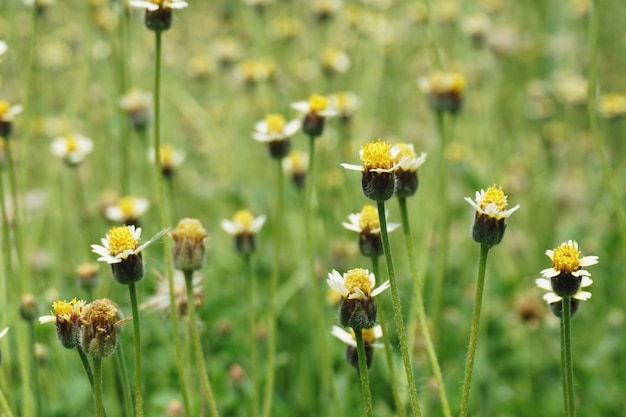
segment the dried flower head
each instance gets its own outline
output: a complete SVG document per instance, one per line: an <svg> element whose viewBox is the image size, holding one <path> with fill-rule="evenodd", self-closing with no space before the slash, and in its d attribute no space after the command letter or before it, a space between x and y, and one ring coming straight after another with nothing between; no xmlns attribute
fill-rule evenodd
<svg viewBox="0 0 626 417"><path fill-rule="evenodd" d="M81 326L80 341L82 350L89 355L97 359L104 359L109 357L114 353L118 343L117 334L117 327L129 320L130 318L117 321L118 313L117 305L112 301L106 298L93 301L84 307L80 318Z"/></svg>
<svg viewBox="0 0 626 417"><path fill-rule="evenodd" d="M475 201L466 196L465 200L476 209L475 220L472 229L472 238L478 243L491 247L499 243L502 239L506 228L505 219L509 217L512 213L519 209L519 205L507 210L507 197L503 192L501 188L494 185L486 190L477 191Z"/></svg>
<svg viewBox="0 0 626 417"><path fill-rule="evenodd" d="M183 271L192 271L201 269L204 263L204 242L208 239L208 235L199 220L190 218L185 218L180 220L176 228L170 232L170 236L174 239L174 245L172 249L174 262L175 267Z"/></svg>

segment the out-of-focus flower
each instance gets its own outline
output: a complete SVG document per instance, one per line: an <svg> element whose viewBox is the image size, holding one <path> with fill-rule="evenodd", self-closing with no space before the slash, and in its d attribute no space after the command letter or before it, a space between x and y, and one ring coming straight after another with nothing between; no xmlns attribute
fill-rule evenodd
<svg viewBox="0 0 626 417"><path fill-rule="evenodd" d="M169 283L167 279L162 277L158 280L155 294L146 300L140 307L140 309L151 308L165 314L170 314L170 298ZM179 316L186 316L188 309L188 301L186 287L186 283L184 275L181 270L176 270L173 275L174 293L174 297L176 306L176 310ZM192 279L192 289L194 304L198 309L203 303L203 288L201 284L203 278L199 275L194 275Z"/></svg>
<svg viewBox="0 0 626 417"><path fill-rule="evenodd" d="M223 37L215 40L211 46L211 55L223 66L229 66L240 59L243 53L241 45L235 39L228 37Z"/></svg>
<svg viewBox="0 0 626 417"><path fill-rule="evenodd" d="M172 9L181 9L187 7L188 3L183 0L130 0L129 4L133 7L146 9L145 22L147 28L154 31L164 31L170 29L172 22Z"/></svg>
<svg viewBox="0 0 626 417"><path fill-rule="evenodd" d="M214 61L208 54L204 53L199 53L191 56L187 64L187 72L189 76L195 79L200 80L204 80L210 78L214 74L216 70L216 66Z"/></svg>
<svg viewBox="0 0 626 417"><path fill-rule="evenodd" d="M8 46L6 42L1 40L0 41L0 57L1 57L5 54L8 49ZM1 63L1 58L0 61Z"/></svg>
<svg viewBox="0 0 626 417"><path fill-rule="evenodd" d="M426 161L427 154L423 152L418 156L415 152L413 145L401 142L392 145L391 151L394 159L394 163L397 168L396 173L396 188L395 192L397 197L404 198L411 196L416 192L419 184L419 180L417 172L418 168Z"/></svg>
<svg viewBox="0 0 626 417"><path fill-rule="evenodd" d="M333 94L329 95L329 108L333 109L344 123L348 122L356 111L360 106L360 101L358 97L354 92L340 92Z"/></svg>
<svg viewBox="0 0 626 417"><path fill-rule="evenodd" d="M152 104L152 97L151 93L135 89L130 89L125 95L120 98L119 104L122 109L127 112L132 127L139 132L144 131L152 122L153 117Z"/></svg>
<svg viewBox="0 0 626 417"><path fill-rule="evenodd" d="M80 134L74 134L55 138L51 143L50 150L53 155L59 157L67 164L71 166L76 166L82 163L85 158L93 149L93 142L88 138Z"/></svg>
<svg viewBox="0 0 626 417"><path fill-rule="evenodd" d="M292 103L291 107L304 115L304 119L302 127L305 134L312 138L316 138L322 134L324 126L325 118L336 116L337 114L336 110L329 107L329 102L327 98L318 94L312 94L307 101L301 101Z"/></svg>
<svg viewBox="0 0 626 417"><path fill-rule="evenodd" d="M314 13L318 20L322 22L326 21L335 16L341 8L343 4L341 0L315 0L312 5Z"/></svg>
<svg viewBox="0 0 626 417"><path fill-rule="evenodd" d="M304 23L300 20L294 17L284 15L278 16L269 22L268 31L273 38L279 40L292 40L301 35L304 30Z"/></svg>
<svg viewBox="0 0 626 417"><path fill-rule="evenodd" d="M479 47L484 45L488 33L490 29L491 22L487 14L479 13L477 14L471 15L464 18L461 25L463 32L470 36L474 44Z"/></svg>
<svg viewBox="0 0 626 417"><path fill-rule="evenodd" d="M476 209L475 220L472 229L472 237L475 242L491 247L497 244L502 240L506 227L505 220L520 207L519 205L507 210L507 197L503 192L501 188L494 185L485 190L476 193L475 201L466 196L465 200Z"/></svg>
<svg viewBox="0 0 626 417"><path fill-rule="evenodd" d="M333 326L332 331L333 335L347 345L346 350L346 360L358 370L358 358L356 341L354 332L351 328L349 332L337 326ZM375 343L376 339L381 338L383 334L381 325L377 325L370 329L361 329L366 356L366 361L368 368L371 367L373 359L373 348L380 348L385 346L379 343Z"/></svg>
<svg viewBox="0 0 626 417"><path fill-rule="evenodd" d="M359 247L362 254L368 257L380 256L384 254L383 250L378 209L370 204L365 204L361 212L348 215L349 222L342 222L343 228L359 233ZM401 225L396 223L387 223L387 231L391 232ZM388 213L385 213L386 218Z"/></svg>
<svg viewBox="0 0 626 417"><path fill-rule="evenodd" d="M529 81L526 88L527 100L525 110L526 116L531 120L543 120L548 118L554 114L554 105L552 97L546 84L543 80L536 79Z"/></svg>
<svg viewBox="0 0 626 417"><path fill-rule="evenodd" d="M0 136L8 140L12 132L13 124L16 115L22 112L23 108L21 105L11 105L8 101L0 100Z"/></svg>
<svg viewBox="0 0 626 417"><path fill-rule="evenodd" d="M204 263L204 242L208 239L208 235L206 231L199 220L190 218L185 218L180 220L176 228L169 233L174 241L174 245L172 249L174 264L177 269L184 271L193 271L201 269Z"/></svg>
<svg viewBox="0 0 626 417"><path fill-rule="evenodd" d="M269 147L270 154L273 158L280 159L284 158L289 152L291 147L290 138L300 129L301 123L299 120L293 120L287 123L282 115L278 114L268 114L264 120L260 121L255 124L255 131L252 136L256 141L267 143Z"/></svg>
<svg viewBox="0 0 626 417"><path fill-rule="evenodd" d="M256 8L259 12L263 12L272 2L273 4L273 0L244 0L244 3L249 6Z"/></svg>
<svg viewBox="0 0 626 417"><path fill-rule="evenodd" d="M99 265L96 263L88 262L84 262L77 266L76 270L76 274L79 286L81 288L89 292L93 291L98 285L99 281L98 277L98 273Z"/></svg>
<svg viewBox="0 0 626 417"><path fill-rule="evenodd" d="M20 314L22 318L28 322L33 322L39 313L39 307L36 300L35 296L31 293L26 293L21 296L20 301Z"/></svg>
<svg viewBox="0 0 626 417"><path fill-rule="evenodd" d="M240 210L235 213L232 221L230 220L222 220L221 225L222 229L227 233L235 237L235 247L238 252L243 255L249 255L256 251L256 234L260 231L266 220L266 218L263 214L255 218L249 210Z"/></svg>
<svg viewBox="0 0 626 417"><path fill-rule="evenodd" d="M182 151L175 148L169 144L163 144L160 148L160 165L162 174L166 178L171 178L175 172L177 168L181 165L185 158L185 153ZM155 156L154 147L148 150L148 159L151 163L155 163Z"/></svg>
<svg viewBox="0 0 626 417"><path fill-rule="evenodd" d="M428 95L429 103L432 109L438 112L445 111L454 114L458 113L461 108L463 103L466 84L465 78L461 73L455 72L436 72L425 78L421 78L418 83L421 90Z"/></svg>
<svg viewBox="0 0 626 417"><path fill-rule="evenodd" d="M330 74L334 73L341 74L345 73L350 67L350 59L346 52L340 48L332 47L328 47L324 52L322 58L322 67L326 73Z"/></svg>
<svg viewBox="0 0 626 417"><path fill-rule="evenodd" d="M235 69L234 75L236 80L237 81L248 86L252 86L264 82L273 80L276 72L276 64L274 60L268 58L264 59L248 59L239 63Z"/></svg>
<svg viewBox="0 0 626 417"><path fill-rule="evenodd" d="M108 221L136 225L139 219L149 208L149 201L145 198L129 196L120 198L115 204L106 207L104 214Z"/></svg>
<svg viewBox="0 0 626 417"><path fill-rule="evenodd" d="M379 140L373 141L364 145L360 151L360 158L363 163L362 165L355 165L344 163L341 164L345 169L358 171L362 172L362 189L365 196L375 201L385 201L391 198L395 191L395 172L397 167L394 163L390 143Z"/></svg>
<svg viewBox="0 0 626 417"><path fill-rule="evenodd" d="M282 161L282 166L284 171L291 176L293 183L299 188L303 187L308 170L309 164L309 159L308 154L297 150L292 150Z"/></svg>
<svg viewBox="0 0 626 417"><path fill-rule="evenodd" d="M584 105L586 103L588 96L588 83L585 78L575 74L561 73L555 77L553 82L554 90L556 96L565 103L576 106Z"/></svg>
<svg viewBox="0 0 626 417"><path fill-rule="evenodd" d="M599 97L597 105L597 111L600 117L607 119L612 119L626 115L626 96L621 94L616 94L612 93L610 94L606 94Z"/></svg>

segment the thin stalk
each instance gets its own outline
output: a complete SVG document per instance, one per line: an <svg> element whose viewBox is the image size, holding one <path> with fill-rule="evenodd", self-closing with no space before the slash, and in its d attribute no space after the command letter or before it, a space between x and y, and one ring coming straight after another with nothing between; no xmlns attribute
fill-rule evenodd
<svg viewBox="0 0 626 417"><path fill-rule="evenodd" d="M102 391L102 360L98 358L93 358L93 365L94 387L95 411L95 417L104 417L104 411Z"/></svg>
<svg viewBox="0 0 626 417"><path fill-rule="evenodd" d="M0 408L6 417L14 417L14 415L11 410L3 391L2 387L0 387Z"/></svg>
<svg viewBox="0 0 626 417"><path fill-rule="evenodd" d="M363 415L366 417L373 417L373 411L368 370L363 338L362 329L360 329L354 332L357 346L357 352L359 367L358 371L360 383L363 409Z"/></svg>
<svg viewBox="0 0 626 417"><path fill-rule="evenodd" d="M407 345L407 338L402 313L398 285L395 273L389 240L385 215L385 206L384 201L378 201L377 203L383 248L387 266L391 290L394 319L398 332L400 348L408 384L409 386L409 395L414 415L421 416L421 412L416 385L411 362Z"/></svg>
<svg viewBox="0 0 626 417"><path fill-rule="evenodd" d="M39 383L38 368L37 359L35 353L35 325L34 321L30 320L28 322L29 333L28 336L29 337L28 341L31 359L31 379L33 382L33 386L37 416L43 416L42 411L41 390L39 387Z"/></svg>
<svg viewBox="0 0 626 417"><path fill-rule="evenodd" d="M1 305L6 306L7 304L7 298L9 295L16 300L20 298L20 291L14 289L14 285L10 285L10 281L7 277L13 276L13 265L12 248L10 236L10 227L7 212L4 185L4 181L2 173L3 170L0 170L0 208L2 219L2 250L4 257L4 266L5 270L2 274L2 282L0 288L0 299ZM2 308L2 323L10 322L5 317L6 312ZM19 285L19 280L15 280Z"/></svg>
<svg viewBox="0 0 626 417"><path fill-rule="evenodd" d="M94 376L92 370L92 369L87 356L80 346L76 348L76 349L80 358L83 368L88 378L91 388L95 395L95 392Z"/></svg>
<svg viewBox="0 0 626 417"><path fill-rule="evenodd" d="M416 257L411 233L409 219L408 215L406 198L398 198L399 202L405 239L413 281L417 310L418 319L421 326L428 357L436 380L443 411L445 417L451 417L451 411L444 384L440 367L432 340L426 314L421 283L418 274Z"/></svg>
<svg viewBox="0 0 626 417"><path fill-rule="evenodd" d="M130 295L133 318L134 342L134 354L135 376L135 405L136 417L143 417L143 407L142 384L141 340L140 331L140 320L138 308L136 289L135 283L130 283L128 286Z"/></svg>
<svg viewBox="0 0 626 417"><path fill-rule="evenodd" d="M467 359L464 377L460 417L467 417L469 408L469 398L472 375L478 335L485 278L486 264L489 247L481 244L479 264L476 288L475 301L469 342Z"/></svg>
<svg viewBox="0 0 626 417"><path fill-rule="evenodd" d="M126 64L128 56L127 49L128 14L125 9L124 2L120 2L120 12L118 29L117 73L119 85L119 95L120 97L128 92L128 80ZM121 168L121 187L123 195L130 195L130 163L130 126L127 112L120 108L119 113L123 121L121 125L120 136Z"/></svg>
<svg viewBox="0 0 626 417"><path fill-rule="evenodd" d="M133 416L132 407L132 400L131 389L129 381L125 358L122 353L123 349L121 347L122 340L118 340L118 352L115 356L117 371L119 374L120 381L122 386L121 389L123 393L124 409L125 416L129 417Z"/></svg>
<svg viewBox="0 0 626 417"><path fill-rule="evenodd" d="M378 317L382 330L382 337L384 345L386 361L389 369L389 374L392 393L396 406L396 412L398 417L405 417L405 409L402 402L398 386L392 355L392 350L391 343L388 332L388 328L386 320L386 315L384 309L378 309ZM379 258L378 256L372 257L372 271L375 277L380 277Z"/></svg>
<svg viewBox="0 0 626 417"><path fill-rule="evenodd" d="M215 399L211 386L206 368L202 347L198 331L196 312L193 290L193 271L189 270L185 270L184 272L186 284L187 298L187 306L188 310L191 334L192 337L196 363L200 375L202 390L207 400L211 415L215 417L219 416Z"/></svg>
<svg viewBox="0 0 626 417"><path fill-rule="evenodd" d="M7 139L5 143L9 188L13 212L13 224L15 244L15 249L17 253L20 276L18 283L18 292L20 295L29 291L30 285L28 285L28 275L26 272L26 260L24 254L24 246L22 230L21 216L17 180L16 176L17 170L13 155L11 140Z"/></svg>
<svg viewBox="0 0 626 417"><path fill-rule="evenodd" d="M259 415L258 404L258 369L255 324L256 320L255 301L255 279L251 256L247 254L244 258L248 275L247 293L248 303L248 313L250 345L250 377L252 385L252 396L251 400L252 404L252 417L256 417ZM273 306L275 303L273 300L270 304ZM275 307L270 307L271 309L275 309ZM273 366L271 372L273 375ZM273 327L270 324L270 329Z"/></svg>
<svg viewBox="0 0 626 417"><path fill-rule="evenodd" d="M563 379L563 383L562 385L563 389L564 405L564 415L567 417L571 416L571 406L569 400L567 385L564 380L567 378L566 362L564 345L565 347L564 326L564 321L561 317L560 324L560 334L561 348L560 352L561 360L561 375Z"/></svg>
<svg viewBox="0 0 626 417"><path fill-rule="evenodd" d="M307 251L311 280L312 302L316 310L314 313L317 337L315 339L318 345L318 353L320 356L320 363L323 380L331 393L335 407L335 416L340 417L343 415L340 399L335 384L332 372L331 362L328 353L326 336L327 331L324 321L320 291L315 273L315 258L312 219L312 198L314 190L315 180L315 137L309 137L309 171L307 177L305 200L305 230L307 245Z"/></svg>
<svg viewBox="0 0 626 417"><path fill-rule="evenodd" d="M562 316L561 320L562 324L563 343L562 347L564 363L563 368L564 372L563 376L564 390L566 393L566 417L575 417L576 413L574 389L573 376L573 366L571 346L571 297L563 297L562 304Z"/></svg>
<svg viewBox="0 0 626 417"><path fill-rule="evenodd" d="M424 0L425 6L426 6L427 34L429 41L433 58L438 69L441 70L443 69L443 65L442 61L437 45L434 28L434 19L432 9L431 0Z"/></svg>
<svg viewBox="0 0 626 417"><path fill-rule="evenodd" d="M262 414L265 417L269 417L271 413L273 397L273 392L275 380L275 368L277 321L277 306L276 295L280 271L280 257L282 237L283 202L284 196L284 178L281 161L277 160L277 197L275 219L274 246L274 253L272 273L270 283L269 306L270 310L269 314L268 357L268 374L264 394L264 398ZM254 337L254 329L251 330ZM251 326L255 325L251 321ZM251 320L255 319L251 316Z"/></svg>
<svg viewBox="0 0 626 417"><path fill-rule="evenodd" d="M161 31L155 31L155 73L154 96L154 134L155 170L161 227L166 230L169 226L166 211L166 204L161 164L160 145L160 90L161 68ZM170 301L170 312L179 378L179 383L185 411L185 415L189 416L193 415L191 408L189 397L181 344L179 334L179 319L176 307L175 290L173 278L173 261L171 251L171 244L170 239L165 239L164 250L165 260L167 272Z"/></svg>

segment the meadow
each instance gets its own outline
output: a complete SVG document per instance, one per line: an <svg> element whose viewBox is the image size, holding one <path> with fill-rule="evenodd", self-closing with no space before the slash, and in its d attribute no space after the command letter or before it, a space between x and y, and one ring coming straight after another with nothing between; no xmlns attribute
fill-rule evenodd
<svg viewBox="0 0 626 417"><path fill-rule="evenodd" d="M620 165L626 113L624 6L621 1L573 0L560 2L496 0L455 1L329 0L200 0L140 1L132 7L126 0L50 1L0 0L0 253L0 416L347 416L623 416L626 364L624 353L626 285L620 283L626 251L625 168ZM326 282L334 269L341 275L356 267L376 272L376 287L391 278L391 288L375 295L378 313L367 317L384 325L379 347L366 346L373 361L368 372L359 371L356 352L330 333L342 318L337 309L350 303ZM344 168L341 164L366 165L368 145L411 143L417 156L425 152L415 195L371 200L362 190L363 173ZM535 279L555 265L546 253L571 240L578 244L573 273L584 267L591 275L590 300L577 301L565 352L564 320L554 315ZM504 208L517 210L498 219L501 242L477 243L471 231L478 211L464 199L493 186L506 194ZM368 203L387 212L388 223L404 224L383 236L384 252L364 257L360 234L343 226ZM62 307L72 312L104 297L113 301L118 314L90 336L84 332L96 321L80 314L70 319L80 335L63 344ZM141 228L141 236L122 259L99 262L93 247L127 223ZM183 218L199 219L205 231L194 243L175 240ZM127 257L138 258L144 272L129 284L115 282ZM479 329L470 381L466 363L471 332ZM165 11L154 19L171 19L171 27L159 20L145 24L146 13ZM297 159L275 144L278 137L303 159ZM293 130L263 142L252 137L289 130ZM476 322L477 292L483 296L479 328ZM83 344L85 336L105 345L93 349ZM585 265L584 256L598 256L598 263Z"/></svg>

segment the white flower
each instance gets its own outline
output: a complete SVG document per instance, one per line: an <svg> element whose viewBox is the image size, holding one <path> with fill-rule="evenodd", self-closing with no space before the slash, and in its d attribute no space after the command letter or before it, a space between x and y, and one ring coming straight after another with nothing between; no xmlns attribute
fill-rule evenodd
<svg viewBox="0 0 626 417"><path fill-rule="evenodd" d="M23 108L21 105L15 105L11 106L9 102L0 100L0 122L10 122L14 121L16 115L22 112Z"/></svg>
<svg viewBox="0 0 626 417"><path fill-rule="evenodd" d="M520 208L519 204L509 210L505 210L507 203L507 198L499 187L493 186L486 191L481 189L481 191L476 193L475 201L468 197L464 199L475 208L478 214L487 216L498 220L509 217L514 212Z"/></svg>
<svg viewBox="0 0 626 417"><path fill-rule="evenodd" d="M70 135L58 137L52 141L50 148L52 154L62 159L70 165L79 165L93 149L93 142L88 138L79 134L74 135Z"/></svg>
<svg viewBox="0 0 626 417"><path fill-rule="evenodd" d="M305 115L311 113L317 116L322 117L332 117L337 115L337 111L334 109L329 107L328 99L324 97L317 94L313 94L308 101L301 101L290 104L292 108Z"/></svg>
<svg viewBox="0 0 626 417"><path fill-rule="evenodd" d="M128 196L122 198L114 205L106 207L104 214L109 221L116 222L125 222L138 219L140 217L149 209L149 201L144 198Z"/></svg>
<svg viewBox="0 0 626 417"><path fill-rule="evenodd" d="M366 204L361 212L357 213L353 213L348 215L349 222L342 222L343 227L349 230L359 233L365 233L376 234L380 233L380 225L378 215L378 210L373 206L369 204ZM390 232L398 228L401 224L397 223L387 223L387 231ZM387 209L385 212L385 218L389 217Z"/></svg>
<svg viewBox="0 0 626 417"><path fill-rule="evenodd" d="M552 286L550 280L545 278L538 278L535 282L538 287L545 290L550 291L544 295L543 299L549 304L560 302L562 298L552 291ZM593 282L589 277L583 276L581 280L580 288L575 295L572 296L572 298L583 301L590 299L592 295L591 293L586 291L582 291L582 288L585 288L591 285Z"/></svg>
<svg viewBox="0 0 626 417"><path fill-rule="evenodd" d="M131 7L144 8L150 11L155 11L161 9L180 9L184 8L188 6L188 2L181 0L152 0L148 1L140 0L131 0L130 3Z"/></svg>
<svg viewBox="0 0 626 417"><path fill-rule="evenodd" d="M355 348L357 347L354 333L353 331L349 332L343 329L338 326L334 325L332 328L332 334L344 343ZM368 337L368 345L372 347L379 348L385 347L384 345L379 343L371 343L370 339L376 339L381 338L383 334L381 325L377 325L370 329L363 329L362 332L372 332L372 335ZM365 334L364 337L365 340Z"/></svg>
<svg viewBox="0 0 626 417"><path fill-rule="evenodd" d="M426 153L422 152L419 156L415 153L413 144L408 144L400 142L401 143L394 144L391 149L392 156L399 171L404 171L415 172L426 161L427 155Z"/></svg>
<svg viewBox="0 0 626 417"><path fill-rule="evenodd" d="M231 235L237 235L246 234L253 235L259 232L266 220L266 216L262 215L255 218L248 210L240 210L236 212L232 221L228 220L222 220L221 225L222 229L227 233Z"/></svg>
<svg viewBox="0 0 626 417"><path fill-rule="evenodd" d="M374 274L365 269L353 269L341 275L338 271L334 270L328 274L327 284L334 290L346 298L351 299L363 299L367 297L375 297L391 286L388 280L372 291L376 283Z"/></svg>
<svg viewBox="0 0 626 417"><path fill-rule="evenodd" d="M329 101L329 108L334 110L342 117L349 117L358 109L360 105L360 101L358 97L355 93L349 92L337 92L339 93L332 94L328 97Z"/></svg>
<svg viewBox="0 0 626 417"><path fill-rule="evenodd" d="M92 251L101 256L97 260L111 264L120 263L132 255L137 255L148 246L167 232L167 229L158 233L152 238L140 246L139 243L142 229L131 225L127 225L119 227L114 227L107 233L105 238L101 239L102 245L95 244L91 245Z"/></svg>
<svg viewBox="0 0 626 417"><path fill-rule="evenodd" d="M542 270L541 275L545 278L550 278L555 277L563 273L570 274L575 277L588 277L592 275L586 270L581 268L593 265L598 264L598 256L586 256L579 259L580 253L578 249L578 245L576 241L569 240L563 243L557 248L553 250L547 250L546 255L553 261L553 267Z"/></svg>
<svg viewBox="0 0 626 417"><path fill-rule="evenodd" d="M292 120L286 124L283 116L276 114L269 114L264 120L260 121L255 124L255 132L252 134L254 139L260 142L271 142L284 140L294 135L301 128L301 122L298 120Z"/></svg>
<svg viewBox="0 0 626 417"><path fill-rule="evenodd" d="M171 145L167 144L160 145L160 152L161 166L163 170L168 169L172 170L178 167L184 160L186 156L184 152L175 148ZM155 148L151 147L147 154L148 159L151 163L155 163Z"/></svg>
<svg viewBox="0 0 626 417"><path fill-rule="evenodd" d="M396 171L398 167L394 162L390 144L379 139L376 141L372 141L363 145L359 152L360 159L364 163L361 165L357 165L345 163L341 163L341 166L346 169L363 172L387 173L391 173Z"/></svg>

